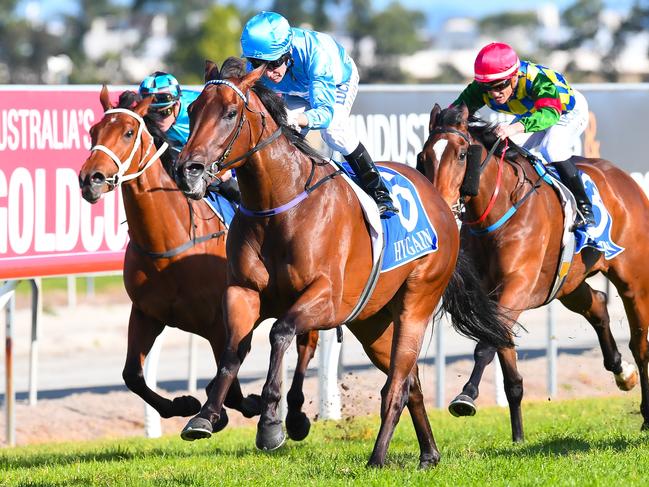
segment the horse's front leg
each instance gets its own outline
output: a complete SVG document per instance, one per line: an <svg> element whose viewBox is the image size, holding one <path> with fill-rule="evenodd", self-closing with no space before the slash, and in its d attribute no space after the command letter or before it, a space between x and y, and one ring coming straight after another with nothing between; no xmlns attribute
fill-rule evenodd
<svg viewBox="0 0 649 487"><path fill-rule="evenodd" d="M317 330L297 336L297 344L298 360L292 383L287 395L287 404L288 408L286 420L286 428L289 438L295 441L301 441L308 435L310 428L310 421L302 409L304 401L303 386L307 368L314 355L319 336Z"/></svg>
<svg viewBox="0 0 649 487"><path fill-rule="evenodd" d="M285 441L281 418L278 411L278 407L281 396L281 362L288 347L296 334L301 334L330 325L334 315L331 296L331 283L329 279L321 278L308 287L290 309L287 314L273 324L270 334L271 354L267 379L262 391L262 400L263 404L262 413L259 421L256 442L258 448L264 450L274 450L280 447Z"/></svg>
<svg viewBox="0 0 649 487"><path fill-rule="evenodd" d="M236 378L240 367L250 349L253 328L259 318L260 308L260 298L258 292L250 289L237 286L229 286L223 296L227 342L219 362L217 375L209 391L208 398L198 414L188 422L181 434L182 438L189 441L210 437L215 425L219 425L220 416L224 402L231 385Z"/></svg>
<svg viewBox="0 0 649 487"><path fill-rule="evenodd" d="M200 409L200 402L192 396L180 396L171 400L161 396L147 386L143 372L143 364L155 341L164 328L163 324L132 306L129 321L127 354L122 376L127 387L155 409L164 419L175 416L189 416L197 413Z"/></svg>

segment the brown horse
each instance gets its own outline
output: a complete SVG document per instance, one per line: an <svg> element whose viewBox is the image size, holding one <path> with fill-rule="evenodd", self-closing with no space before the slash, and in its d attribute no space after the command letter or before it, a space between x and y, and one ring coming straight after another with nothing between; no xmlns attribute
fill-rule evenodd
<svg viewBox="0 0 649 487"><path fill-rule="evenodd" d="M243 203L232 223L227 243L229 284L224 299L228 339L213 389L200 413L188 423L181 436L187 440L211 436L211 424L218 421L224 397L250 347L253 330L267 316L279 316L270 333L271 355L267 380L262 392L263 409L258 428L256 443L259 449L272 450L281 446L285 439L277 407L280 396L280 360L294 336L317 329L329 329L344 323L359 300L372 268L370 239L360 206L353 192L334 167L321 159L296 133L286 127L285 107L281 98L258 82L264 66L246 75L240 60L231 58L222 67L229 72L232 64L239 66L240 73L224 79L215 63L206 63L206 86L189 111L193 132L178 160L176 177L183 192L194 198L201 198L210 179L228 168L236 167ZM404 406L408 405L419 441L421 468L437 464L439 455L425 411L416 362L427 326L443 293L443 308L451 312L454 325L469 336L505 346L511 343L497 306L482 293L476 276L468 273L463 260L454 274L460 239L452 213L428 181L420 173L402 164L383 163L413 180L426 212L441 238L438 250L381 275L371 297L355 321L348 324L376 366L389 375L382 392L381 427L368 465L383 466L390 440Z"/></svg>
<svg viewBox="0 0 649 487"><path fill-rule="evenodd" d="M192 396L177 397L172 400L163 397L150 389L145 382L142 370L143 363L155 340L165 326L174 326L209 340L216 362L220 358L225 340L225 329L222 322L221 300L226 284L226 228L204 201L192 202L183 195L159 159L155 147L165 139L151 115L146 115L151 99L143 100L131 109L136 95L130 91L121 95L119 108L115 109L110 103L108 89L104 86L99 97L106 114L90 131L94 148L78 174L83 197L90 203L96 203L105 192L113 190L120 184L129 226L130 241L126 250L124 266L124 285L133 304L129 321L127 354L123 374L126 385L165 417L195 415L200 409L200 402ZM260 413L259 395L243 397L238 381L234 381L225 404L240 411L248 418ZM215 427L221 429L228 423L224 409L222 419ZM171 161L166 158L165 162L168 167Z"/></svg>
<svg viewBox="0 0 649 487"><path fill-rule="evenodd" d="M563 228L562 207L555 191L543 182L521 150L515 146L501 156L504 146L492 132L492 126L470 117L466 107L452 107L442 111L436 104L430 115L429 136L418 159L424 171L450 206L465 205L468 224L462 226L462 244L479 266L485 290L494 293L502 306L510 310L514 321L522 311L542 306L550 298L555 274L558 268ZM642 393L641 412L644 419L642 429L649 428L649 385L647 373L648 354L647 329L649 322L649 274L645 269L645 224L649 219L649 201L631 177L608 161L575 157L575 162L595 183L612 218L612 240L627 250L607 261L601 252L587 246L575 256L566 279L556 296L567 308L584 316L597 331L606 370L613 372L619 388L628 391L637 383L638 374L634 366L623 361L611 332L605 294L590 287L584 280L598 272L604 273L616 287L623 301L631 330L630 347L639 370ZM503 371L506 395L509 403L513 441L523 440L521 405L523 382L517 370L515 349L497 349ZM468 383L448 408L456 415L475 415L474 403L484 368L493 360L496 349L480 342L475 349L475 365ZM462 191L472 178L467 155L477 146L481 163L477 190Z"/></svg>

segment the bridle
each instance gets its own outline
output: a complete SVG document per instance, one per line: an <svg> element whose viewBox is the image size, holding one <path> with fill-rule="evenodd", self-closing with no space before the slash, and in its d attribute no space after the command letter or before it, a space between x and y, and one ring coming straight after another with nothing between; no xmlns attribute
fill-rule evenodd
<svg viewBox="0 0 649 487"><path fill-rule="evenodd" d="M484 220L493 207L500 190L500 186L502 175L502 169L504 157L507 147L507 140L505 144L499 163L496 186L485 211L478 219L470 222L462 222L471 225L479 224ZM460 136L464 140L466 141L469 147L473 144L470 135L451 127L442 127L440 126L435 128L430 132L429 136L448 133ZM497 139L480 164L479 169L479 174L482 175L488 162L495 152L501 139ZM465 204L465 197L461 195L457 202L450 208L456 217L461 221L460 215L462 214Z"/></svg>
<svg viewBox="0 0 649 487"><path fill-rule="evenodd" d="M245 104L241 111L239 122L221 156L210 164L205 174L214 179L220 173L229 168L235 163L245 159L267 146L277 139L282 133L281 124L269 137L262 141L261 140L266 128L266 121L265 114L261 111L253 110L249 105L249 98L235 84L227 80L210 80L204 85L224 85L232 89ZM314 178L316 165L327 165L317 163L312 159L311 173L307 179L304 190L287 203L277 207L264 210L252 210L245 208L242 203L238 209L242 214L251 217L270 217L287 211L296 206L310 195L316 189L342 172L341 168L323 177L315 183L311 184ZM246 110L261 116L262 128L259 138L252 148L237 158L225 162L231 151L233 146L241 132L243 125L246 120L245 114Z"/></svg>
<svg viewBox="0 0 649 487"><path fill-rule="evenodd" d="M473 221L465 222L460 219L465 203L464 198L461 196L457 203L451 208L456 217L464 224L471 225L478 225L484 221L494 206L501 187L503 170L505 156L508 146L508 139L504 139L505 143L501 155L498 159L498 169L494 191L489 201L485 210L480 217ZM510 219L528 198L533 195L543 179L540 175L536 182L532 184L530 189L515 203L494 223L485 228L474 229L470 229L470 233L479 236L489 233L499 228ZM439 127L431 131L430 135L437 134L450 133L461 136L470 146L471 142L470 136L458 130L448 127L447 128ZM497 139L480 165L480 175L484 170L487 163L494 154L501 139Z"/></svg>
<svg viewBox="0 0 649 487"><path fill-rule="evenodd" d="M91 153L98 150L105 153L114 161L118 168L118 172L110 178L106 178L106 183L110 185L113 189L122 183L136 178L143 173L155 162L168 147L168 143L164 142L139 171L129 174L125 174L129 169L135 154L142 142L142 136L144 132L149 136L150 140L149 144L140 162L146 159L154 143L153 136L149 133L145 123L142 117L133 111L125 108L112 108L104 112L104 116L116 113L124 113L134 118L139 124L133 147L129 156L126 161L122 162L118 156L110 149L103 145L97 144L90 149Z"/></svg>
<svg viewBox="0 0 649 487"><path fill-rule="evenodd" d="M247 94L245 94L233 83L227 80L219 80L208 80L204 86L213 85L225 85L234 91L237 96L243 100L244 106L241 111L238 124L231 137L224 151L219 158L212 162L206 172L208 176L214 179L220 173L228 169L237 162L245 159L267 146L279 137L282 132L281 126L266 139L260 142L266 128L266 121L265 114L261 111L254 110L249 105L249 100ZM253 148L236 158L226 162L236 141L240 134L245 121L247 120L245 116L246 111L260 115L261 118L262 128L259 138Z"/></svg>
<svg viewBox="0 0 649 487"><path fill-rule="evenodd" d="M139 125L133 148L127 160L123 162L111 149L103 145L95 145L90 149L91 153L97 150L108 154L118 167L118 172L110 178L106 178L106 181L113 189L125 181L133 180L146 171L161 155L169 146L165 141L138 172L124 175L129 168L136 152L142 142L142 136L145 132L151 140L141 160L145 160L154 143L153 136L149 133L144 120L141 116L131 110L123 108L114 108L105 111L104 116L114 113L123 113L131 116L137 120ZM199 244L224 235L225 231L214 232L200 237L196 236L196 226L194 222L194 212L191 202L187 199L189 207L190 223L190 240L175 248L162 252L153 252L142 248L131 238L129 244L138 252L155 260L172 258Z"/></svg>

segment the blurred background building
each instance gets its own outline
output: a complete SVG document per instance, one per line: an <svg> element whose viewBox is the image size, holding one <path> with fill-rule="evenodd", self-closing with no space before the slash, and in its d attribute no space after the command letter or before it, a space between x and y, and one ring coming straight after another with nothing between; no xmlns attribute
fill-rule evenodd
<svg viewBox="0 0 649 487"><path fill-rule="evenodd" d="M182 83L201 83L205 58L221 62L229 55L240 56L239 37L244 22L261 8L279 11L294 25L330 32L351 51L360 68L363 83L457 83L471 79L474 56L481 46L492 41L507 42L517 49L521 56L563 71L571 82L649 81L649 0L574 0L505 2L382 0L280 0L265 1L165 0L3 0L0 4L0 83L135 83L157 68L174 72Z"/></svg>

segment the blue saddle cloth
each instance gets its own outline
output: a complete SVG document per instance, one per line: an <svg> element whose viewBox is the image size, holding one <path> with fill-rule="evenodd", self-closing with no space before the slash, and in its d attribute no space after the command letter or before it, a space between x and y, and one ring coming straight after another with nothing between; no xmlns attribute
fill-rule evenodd
<svg viewBox="0 0 649 487"><path fill-rule="evenodd" d="M381 219L384 238L384 251L381 272L386 272L437 250L438 246L438 236L423 207L417 191L413 183L400 173L388 167L377 166L395 204L400 209L399 213L390 217ZM339 163L349 176L358 184L358 179L351 168L347 163Z"/></svg>
<svg viewBox="0 0 649 487"><path fill-rule="evenodd" d="M581 226L575 229L575 254L579 253L584 247L592 247L602 252L606 260L612 259L626 249L614 243L611 236L612 219L606 208L596 185L589 175L582 171L578 170L588 197L592 204L593 212L595 221L594 225ZM535 167L537 171L548 183L552 184L548 177L547 172L551 173L553 177L560 180L559 176L556 170L553 166L544 166L540 163L536 163Z"/></svg>
<svg viewBox="0 0 649 487"><path fill-rule="evenodd" d="M237 205L218 193L210 191L206 193L204 199L211 207L228 229L237 209Z"/></svg>

